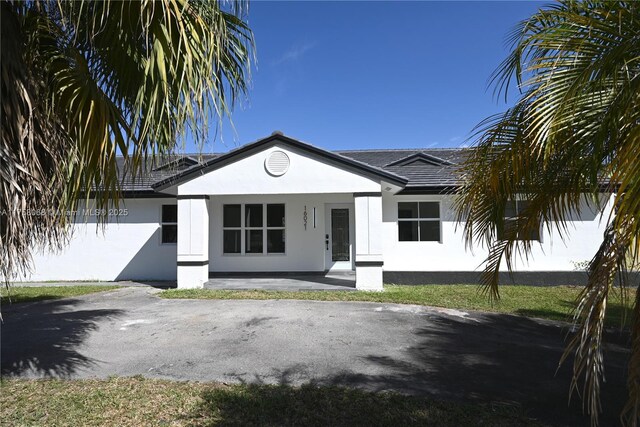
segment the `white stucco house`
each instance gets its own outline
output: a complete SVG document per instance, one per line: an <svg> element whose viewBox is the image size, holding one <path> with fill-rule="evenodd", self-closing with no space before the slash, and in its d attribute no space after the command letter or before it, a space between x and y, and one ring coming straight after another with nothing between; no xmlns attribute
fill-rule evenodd
<svg viewBox="0 0 640 427"><path fill-rule="evenodd" d="M201 288L211 275L355 272L357 289L381 289L383 283L456 283L476 281L486 253L481 247L469 252L465 247L460 226L455 223L451 207L457 186L456 167L466 156L464 149L365 150L331 152L277 133L221 155L185 156L175 157L151 168L140 180L123 182L124 202L118 211L111 212L110 222L103 231L97 229L91 210L79 216L70 245L60 253L35 254L33 274L21 280L175 280L179 288ZM590 259L597 249L604 230L599 209L585 209L574 217L572 239L564 242L545 229L541 229L533 258L517 265L514 281L523 283L579 281L582 273L576 271L576 264ZM511 209L517 212L519 201Z"/></svg>

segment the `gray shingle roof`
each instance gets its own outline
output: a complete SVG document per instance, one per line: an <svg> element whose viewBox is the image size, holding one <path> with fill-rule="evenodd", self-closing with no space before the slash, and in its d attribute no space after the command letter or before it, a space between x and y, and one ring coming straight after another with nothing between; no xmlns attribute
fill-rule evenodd
<svg viewBox="0 0 640 427"><path fill-rule="evenodd" d="M198 167L201 163L219 156L219 154L184 154L180 155L171 155L160 157L146 163L143 167L144 172L138 175L134 178L128 173L124 162L124 158L120 157L117 159L118 169L121 176L121 187L123 192L130 195L136 195L157 194L151 186L155 183L174 176L187 169ZM191 165L189 162L180 162L186 158L195 162Z"/></svg>
<svg viewBox="0 0 640 427"><path fill-rule="evenodd" d="M444 187L456 187L459 183L456 171L469 154L469 149L403 149L399 150L364 150L338 151L337 153L383 169L409 179L405 189L414 189L430 187L437 189ZM442 164L435 164L425 161L420 161L420 153L446 161ZM407 165L403 163L392 165L404 159L410 161L414 156L417 160Z"/></svg>
<svg viewBox="0 0 640 427"><path fill-rule="evenodd" d="M377 149L373 150L340 150L333 153L380 170L395 174L408 180L405 188L406 192L414 191L439 192L456 187L460 183L456 177L456 170L469 154L469 149ZM226 154L184 154L167 156L145 164L145 173L133 179L125 173L124 162L122 158L118 159L119 169L123 177L122 182L122 190L130 196L140 196L157 194L151 185L200 169L204 164ZM442 163L431 159L442 159Z"/></svg>

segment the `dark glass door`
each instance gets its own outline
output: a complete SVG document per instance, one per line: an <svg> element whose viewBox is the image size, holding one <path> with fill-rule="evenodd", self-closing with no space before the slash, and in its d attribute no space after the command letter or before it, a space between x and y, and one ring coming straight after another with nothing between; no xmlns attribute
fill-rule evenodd
<svg viewBox="0 0 640 427"><path fill-rule="evenodd" d="M350 261L350 254L349 209L345 208L339 209L331 209L331 226L332 248L332 261Z"/></svg>

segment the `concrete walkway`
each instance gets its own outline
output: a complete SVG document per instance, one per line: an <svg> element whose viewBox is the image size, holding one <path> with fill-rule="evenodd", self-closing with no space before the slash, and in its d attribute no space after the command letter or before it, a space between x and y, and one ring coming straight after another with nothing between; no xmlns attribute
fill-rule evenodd
<svg viewBox="0 0 640 427"><path fill-rule="evenodd" d="M276 277L215 277L206 282L204 287L208 289L241 290L266 290L289 291L325 291L329 290L346 291L355 291L355 273L343 273L341 274L313 275L291 275Z"/></svg>
<svg viewBox="0 0 640 427"><path fill-rule="evenodd" d="M279 300L256 301L242 300L169 300L156 297L160 290L147 287L130 287L74 298L3 306L1 367L4 376L84 378L137 375L182 380L292 384L314 383L352 386L374 391L395 390L403 393L469 401L495 402L500 405L522 405L534 417L559 425L588 425L577 398L567 407L570 366L565 366L556 374L557 363L562 352L566 330L563 324L520 317L392 304ZM624 345L627 338L617 335L609 338L605 356L607 381L603 386L604 425L614 425L625 398L624 370L628 353Z"/></svg>
<svg viewBox="0 0 640 427"><path fill-rule="evenodd" d="M207 289L232 290L266 290L289 291L325 291L329 290L340 291L355 291L355 273L335 273L323 275L315 275L311 274L303 275L261 276L231 277L227 276L211 278L203 287ZM36 287L49 286L74 286L78 285L95 286L110 286L114 285L126 287L150 287L164 289L176 287L176 281L114 281L90 282L17 282L11 285L16 286Z"/></svg>

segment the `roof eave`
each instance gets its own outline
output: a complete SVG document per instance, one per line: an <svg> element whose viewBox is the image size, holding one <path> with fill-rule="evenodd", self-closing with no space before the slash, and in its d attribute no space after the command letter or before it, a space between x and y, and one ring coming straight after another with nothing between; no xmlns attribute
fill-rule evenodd
<svg viewBox="0 0 640 427"><path fill-rule="evenodd" d="M442 185L420 186L408 186L404 188L396 194L399 195L433 195L456 194L462 186L455 184L451 184L449 185Z"/></svg>

